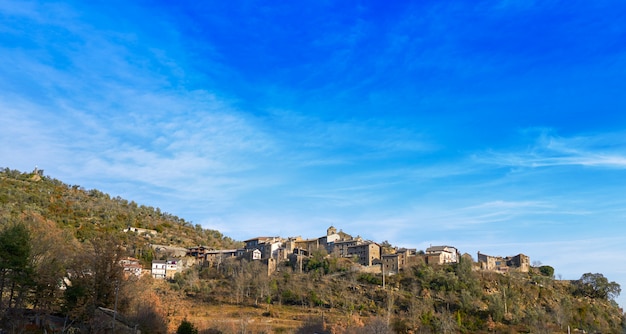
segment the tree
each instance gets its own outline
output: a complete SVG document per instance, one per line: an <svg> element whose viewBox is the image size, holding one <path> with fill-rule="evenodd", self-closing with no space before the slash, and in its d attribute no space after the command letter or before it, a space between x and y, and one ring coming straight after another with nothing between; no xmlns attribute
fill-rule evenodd
<svg viewBox="0 0 626 334"><path fill-rule="evenodd" d="M576 293L592 298L598 298L602 299L613 300L618 297L621 292L621 288L619 284L615 282L610 282L601 273L584 273L577 283Z"/></svg>
<svg viewBox="0 0 626 334"><path fill-rule="evenodd" d="M554 268L550 266L546 265L542 265L544 266L540 266L539 269L540 273L544 276L551 277L553 277L554 273Z"/></svg>
<svg viewBox="0 0 626 334"><path fill-rule="evenodd" d="M101 237L90 241L93 252L91 255L94 283L95 302L96 306L101 306L110 308L114 306L116 293L119 288L119 284L123 282L123 269L120 262L125 254L120 242L114 237L106 236Z"/></svg>
<svg viewBox="0 0 626 334"><path fill-rule="evenodd" d="M89 318L97 307L114 308L116 299L120 299L120 304L124 304L118 296L120 290L126 282L123 278L123 269L119 262L124 255L120 242L113 236L98 236L82 247L79 251L69 269L69 278L71 282L65 293L65 310L77 318Z"/></svg>
<svg viewBox="0 0 626 334"><path fill-rule="evenodd" d="M391 244L386 240L380 244L381 248L381 253L384 254L391 254L395 252L395 250Z"/></svg>
<svg viewBox="0 0 626 334"><path fill-rule="evenodd" d="M327 251L323 248L319 248L312 251L310 258L308 258L305 264L305 271L316 271L321 274L329 274L329 263L327 257Z"/></svg>
<svg viewBox="0 0 626 334"><path fill-rule="evenodd" d="M66 269L71 256L69 255L75 253L75 246L73 237L69 231L58 228L55 222L46 219L40 215L31 212L24 220L28 225L31 243L31 251L29 261L33 271L33 278L34 288L32 292L32 303L34 309L50 312L58 311L57 307L63 292L60 287L67 272Z"/></svg>
<svg viewBox="0 0 626 334"><path fill-rule="evenodd" d="M167 299L165 295L159 294L155 286L159 282L146 275L137 280L128 280L128 283L121 292L129 296L128 304L128 310L126 313L126 318L129 322L137 325L137 329L142 333L163 334L167 334L167 314L166 305L162 298Z"/></svg>
<svg viewBox="0 0 626 334"><path fill-rule="evenodd" d="M30 234L25 225L21 223L13 223L0 232L0 312L6 308L19 307L24 300L24 295L32 284L32 269L30 265L29 259L31 251ZM9 302L5 304L5 299Z"/></svg>
<svg viewBox="0 0 626 334"><path fill-rule="evenodd" d="M181 323L177 329L176 334L198 334L198 329L190 322L186 319L184 319Z"/></svg>
<svg viewBox="0 0 626 334"><path fill-rule="evenodd" d="M362 329L358 329L360 333L371 334L388 334L393 333L389 325L389 321L381 317L375 317L369 321Z"/></svg>

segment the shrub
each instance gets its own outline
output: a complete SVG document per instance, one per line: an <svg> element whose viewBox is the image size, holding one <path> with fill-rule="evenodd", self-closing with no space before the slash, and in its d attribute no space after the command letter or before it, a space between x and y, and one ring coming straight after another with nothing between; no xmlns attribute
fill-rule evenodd
<svg viewBox="0 0 626 334"><path fill-rule="evenodd" d="M549 277L553 277L554 273L554 268L550 266L545 265L540 267L539 266L539 270L542 275L545 276Z"/></svg>
<svg viewBox="0 0 626 334"><path fill-rule="evenodd" d="M181 323L177 329L176 334L198 334L198 329L190 322L186 319L184 319Z"/></svg>

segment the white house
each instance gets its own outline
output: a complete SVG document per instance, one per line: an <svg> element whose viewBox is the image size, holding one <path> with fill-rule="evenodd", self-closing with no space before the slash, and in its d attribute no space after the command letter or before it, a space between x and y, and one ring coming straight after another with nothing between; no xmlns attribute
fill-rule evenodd
<svg viewBox="0 0 626 334"><path fill-rule="evenodd" d="M459 251L455 247L449 246L432 246L428 248L425 251L427 263L433 264L458 263L460 258Z"/></svg>
<svg viewBox="0 0 626 334"><path fill-rule="evenodd" d="M138 259L131 257L126 257L119 261L122 266L125 274L130 275L134 275L138 277L141 276L143 268L142 267Z"/></svg>
<svg viewBox="0 0 626 334"><path fill-rule="evenodd" d="M165 279L166 277L166 269L167 261L163 260L153 260L152 263L152 267L151 271L152 273L152 277L156 279Z"/></svg>

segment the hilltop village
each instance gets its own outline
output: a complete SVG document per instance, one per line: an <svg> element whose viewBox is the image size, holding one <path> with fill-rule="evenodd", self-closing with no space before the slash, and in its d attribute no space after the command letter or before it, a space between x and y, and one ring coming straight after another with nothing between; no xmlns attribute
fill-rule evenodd
<svg viewBox="0 0 626 334"><path fill-rule="evenodd" d="M396 274L411 265L421 261L429 265L440 265L460 262L462 255L458 249L449 245L430 246L424 251L408 248L393 247L386 242L382 244L350 235L330 225L324 236L311 239L304 239L300 237L258 237L246 240L244 248L234 249L215 249L200 245L187 248L158 245L152 245L155 254L150 271L151 276L156 279L172 279L176 273L194 265L199 265L208 267L217 266L228 261L246 260L260 262L266 266L268 276L282 265L291 265L294 269L302 271L302 262L316 252L322 252L323 256L352 259L351 270L376 274L391 275ZM521 254L505 257L488 255L478 252L477 259L473 266L474 270L505 272L513 271L528 272L530 268L530 260L528 256ZM146 273L137 259L127 258L122 263L126 272L139 276ZM142 234L146 236L156 235L158 231L131 227L124 230L124 232ZM469 253L462 256L472 259Z"/></svg>
<svg viewBox="0 0 626 334"><path fill-rule="evenodd" d="M588 332L618 333L626 327L623 311L615 301L622 288L599 273L584 273L579 280L554 280L554 268L548 266L532 267L526 255L496 256L481 253L469 255L449 244L432 245L424 250L396 247L386 241L378 242L351 235L332 225L315 238L264 236L238 241L165 212L95 190L87 190L43 176L41 172L25 173L5 169L0 171L0 207L5 224L0 227L1 255L16 265L1 267L0 329L44 328L49 333L72 332L95 333L139 333L174 333L179 326L194 324L200 333L409 333L566 333L569 327Z"/></svg>

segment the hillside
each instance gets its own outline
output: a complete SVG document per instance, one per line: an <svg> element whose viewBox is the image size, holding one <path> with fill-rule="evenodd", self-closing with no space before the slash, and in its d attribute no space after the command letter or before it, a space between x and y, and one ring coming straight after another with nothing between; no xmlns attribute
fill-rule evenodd
<svg viewBox="0 0 626 334"><path fill-rule="evenodd" d="M76 185L70 186L58 180L44 176L42 172L24 173L6 168L0 171L0 205L2 205L2 219L9 220L25 215L39 216L54 222L57 227L71 232L78 241L85 241L101 233L118 233L129 227L133 227L154 230L156 234L145 235L132 242L159 244L184 247L195 245L204 245L217 248L234 247L240 244L214 230L204 229L199 225L192 226L190 222L169 213L163 212L158 208L138 204L119 197L112 197L96 189L88 190Z"/></svg>
<svg viewBox="0 0 626 334"><path fill-rule="evenodd" d="M138 279L124 277L119 264L120 259L130 255L142 259L146 269L154 256L150 244L184 247L203 245L219 249L236 248L243 245L215 231L201 228L171 214L117 197L113 198L97 190L87 190L44 176L42 172L26 173L5 169L0 171L0 329L17 331L28 327L33 312L83 332L96 333L111 332L111 318L106 315L107 309L119 310L117 332L131 332L135 326L145 333L173 332L186 319L204 333L309 333L314 331L332 333L518 333L566 333L568 327L588 332L623 333L624 313L613 300L621 291L620 286L599 274L586 274L577 281L556 281L549 270L534 267L528 272L512 272L505 274L479 270L470 256L464 255L459 263L444 265L429 265L419 259L398 274L386 277L384 284L381 275L356 271L353 259L333 257L322 251L312 253L302 264L303 272L296 266L284 261L271 275L261 262L232 259L209 266L196 266L175 275L172 281L155 280L149 276ZM145 229L148 233L127 231L128 227Z"/></svg>

